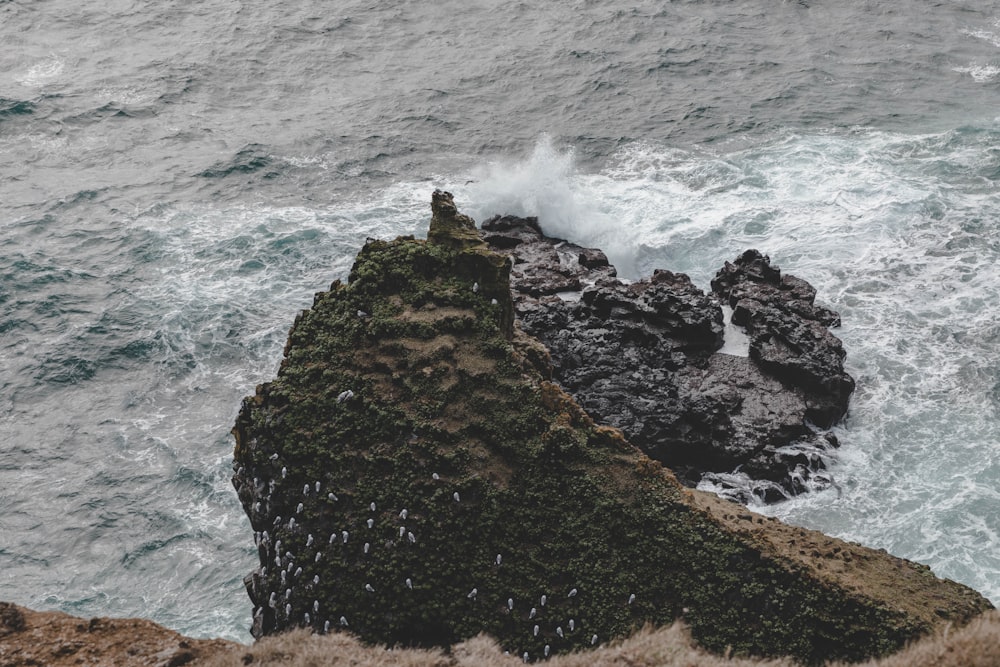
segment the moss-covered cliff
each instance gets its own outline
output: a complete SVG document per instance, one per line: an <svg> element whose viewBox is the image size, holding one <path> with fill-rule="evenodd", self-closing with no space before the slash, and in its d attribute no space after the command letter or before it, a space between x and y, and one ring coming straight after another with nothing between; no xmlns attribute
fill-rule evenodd
<svg viewBox="0 0 1000 667"><path fill-rule="evenodd" d="M889 652L944 620L964 621L991 605L971 589L938 579L921 566L752 515L735 506L683 489L671 474L630 446L617 431L595 425L565 392L547 380L545 349L514 331L508 281L509 263L477 242L445 193L438 193L429 240L370 241L359 254L347 284L336 283L295 320L278 377L245 401L236 425L235 484L255 531L262 566L248 579L258 636L305 624L319 630L344 627L371 642L443 646L485 631L498 638L506 649L534 659L623 636L644 623L664 624L683 616L697 640L710 649L762 654L791 654L809 662L835 657L853 659Z"/></svg>

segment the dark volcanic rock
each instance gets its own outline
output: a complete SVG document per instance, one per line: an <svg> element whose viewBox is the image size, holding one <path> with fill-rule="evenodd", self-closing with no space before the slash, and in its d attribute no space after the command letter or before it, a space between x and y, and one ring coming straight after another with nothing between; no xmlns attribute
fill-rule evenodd
<svg viewBox="0 0 1000 667"><path fill-rule="evenodd" d="M751 339L749 349L750 357L766 372L790 386L801 387L808 392L806 418L821 427L829 427L846 413L850 396L855 386L853 379L843 369L845 353L841 341L830 333L829 327L841 324L837 313L814 305L815 291L807 282L793 276L781 276L778 269L770 266L768 258L755 250L748 250L733 263L727 263L712 281L712 291L733 309L733 323L744 326Z"/></svg>
<svg viewBox="0 0 1000 667"><path fill-rule="evenodd" d="M482 236L492 249L510 256L514 262L511 276L515 307L523 329L543 342L550 351L555 378L598 421L622 429L631 442L673 469L687 484L695 485L705 476L730 490L730 495L747 503L751 493L766 501L779 500L830 480L821 474L824 452L837 443L831 435L822 433L845 414L854 381L843 371L844 347L827 329L840 323L836 313L814 305L815 290L805 281L782 273L757 251L749 251L719 272L709 296L692 284L688 276L658 269L651 277L630 284L620 280L602 252L544 236L535 218L495 217L482 224ZM750 339L749 358L723 354L723 313L720 302L733 308L733 323L744 326Z"/></svg>

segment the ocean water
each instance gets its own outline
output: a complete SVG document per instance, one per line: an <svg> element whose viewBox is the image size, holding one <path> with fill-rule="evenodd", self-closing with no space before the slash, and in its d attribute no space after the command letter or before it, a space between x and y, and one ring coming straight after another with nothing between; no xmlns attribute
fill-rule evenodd
<svg viewBox="0 0 1000 667"><path fill-rule="evenodd" d="M248 1L75 3L64 0L0 0L0 563L4 600L83 615L143 616L190 635L249 641L250 606L240 581L255 563L252 534L231 486L231 427L243 396L274 375L292 317L334 279L344 277L365 238L427 233L430 191L442 186L477 220L498 213L538 215L546 232L605 249L623 275L636 278L660 267L688 273L703 288L724 261L753 246L818 288L820 301L841 312L847 363L859 384L830 469L839 487L755 510L917 560L1000 601L1000 111L1000 13L991 2L705 0L535 3L378 0L285 4Z"/></svg>

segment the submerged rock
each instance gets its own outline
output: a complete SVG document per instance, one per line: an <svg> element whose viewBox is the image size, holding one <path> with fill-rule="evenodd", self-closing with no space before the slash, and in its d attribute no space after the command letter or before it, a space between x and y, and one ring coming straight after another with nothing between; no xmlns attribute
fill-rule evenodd
<svg viewBox="0 0 1000 667"><path fill-rule="evenodd" d="M634 282L621 281L603 253L544 235L535 218L496 217L483 222L482 236L492 249L511 257L515 309L523 330L543 342L552 356L554 377L596 421L622 429L629 441L670 468L689 486L708 478L734 499L774 501L832 481L822 473L824 455L837 441L826 430L844 415L855 383L843 369L844 349L827 327L840 324L836 313L814 305L815 291L806 281L784 275L757 251L748 251L733 263L727 263L712 282L712 294L705 294L685 275L657 269L651 277ZM732 308L732 323L744 328L749 338L748 357L733 355L723 348L724 316L720 303Z"/></svg>
<svg viewBox="0 0 1000 667"><path fill-rule="evenodd" d="M483 632L496 637L505 649L533 660L621 638L645 623L662 625L684 617L696 639L711 650L759 654L791 654L808 661L884 654L945 621L963 622L990 604L962 585L937 579L922 566L748 513L733 504L682 487L669 471L631 446L617 429L597 425L568 394L544 377L550 368L544 350L511 326L510 261L466 239L449 240L434 223L428 240L370 241L360 252L346 284L336 283L295 319L278 376L244 401L235 429L234 484L253 527L261 565L246 580L254 608L253 633L258 637L302 625L318 632L344 628L371 643L445 646ZM718 323L692 314L689 325L715 332ZM679 355L691 346L682 335L677 341ZM452 202L447 192L438 194L434 205ZM642 313L642 320L673 316ZM607 308L619 307L609 291Z"/></svg>

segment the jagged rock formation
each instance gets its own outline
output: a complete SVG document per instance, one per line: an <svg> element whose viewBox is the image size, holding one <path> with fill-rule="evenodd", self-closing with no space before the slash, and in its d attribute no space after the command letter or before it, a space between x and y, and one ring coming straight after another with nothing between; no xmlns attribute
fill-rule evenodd
<svg viewBox="0 0 1000 667"><path fill-rule="evenodd" d="M603 252L544 236L535 218L498 216L484 222L482 236L493 250L511 257L515 306L522 330L540 340L550 351L556 380L599 422L621 428L630 442L672 469L686 484L695 485L705 476L729 488L731 497L747 503L752 493L765 502L780 500L826 482L822 454L837 443L826 430L844 415L855 383L843 369L844 349L827 327L840 324L836 313L814 305L815 290L803 280L784 275L757 251L748 251L717 273L709 296L693 285L687 275L658 270L650 278L630 283L621 282ZM745 327L750 338L749 358L722 353L724 320L720 302L733 308L732 323Z"/></svg>
<svg viewBox="0 0 1000 667"><path fill-rule="evenodd" d="M669 472L630 445L616 429L599 426L545 374L550 370L544 350L511 327L510 261L470 239L451 240L440 228L457 217L450 194L435 195L430 240L370 241L360 252L346 285L336 282L295 320L277 378L245 400L235 427L234 484L255 531L261 565L247 578L256 637L303 625L320 631L345 628L369 642L410 645L445 645L485 632L498 638L505 649L533 660L622 637L646 622L661 625L683 616L696 639L711 650L794 655L806 661L887 653L948 619L960 623L991 605L971 589L935 578L925 567L748 513L716 497L684 489Z"/></svg>
<svg viewBox="0 0 1000 667"><path fill-rule="evenodd" d="M782 276L778 269L770 265L768 258L750 249L731 264L727 263L711 282L712 292L733 309L732 322L737 325L744 326L750 337L749 356L763 372L777 378L790 387L802 387L806 405L804 418L821 427L829 427L845 414L856 383L843 368L845 353L841 342L829 332L829 327L841 325L839 314L814 304L816 291L807 281L788 275Z"/></svg>

